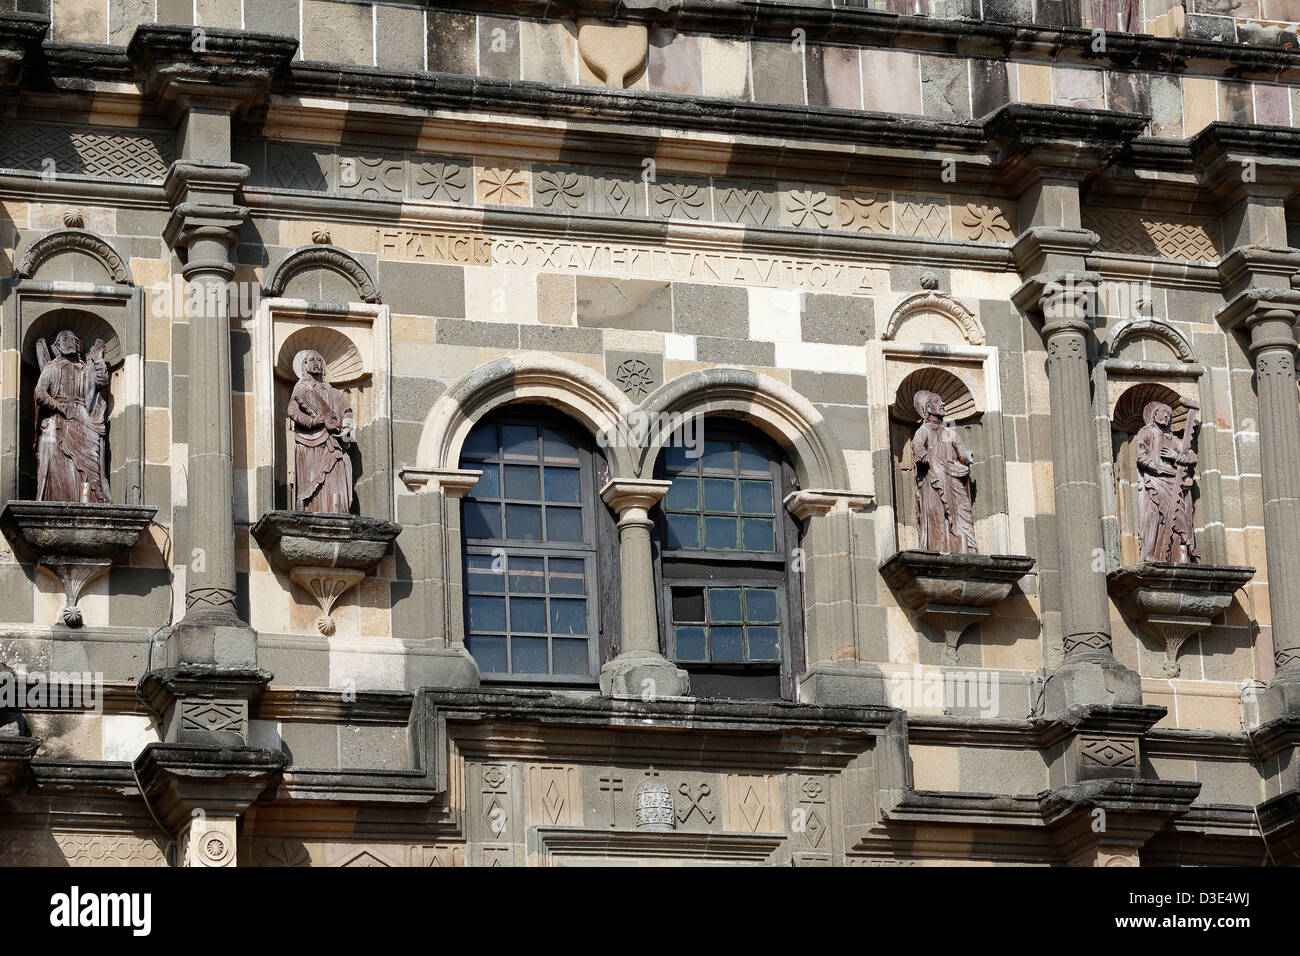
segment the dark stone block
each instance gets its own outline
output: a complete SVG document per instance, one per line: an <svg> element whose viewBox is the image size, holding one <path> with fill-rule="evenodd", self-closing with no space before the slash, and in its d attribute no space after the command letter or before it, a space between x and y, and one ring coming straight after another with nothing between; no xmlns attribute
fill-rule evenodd
<svg viewBox="0 0 1300 956"><path fill-rule="evenodd" d="M700 336L696 341L696 357L699 362L733 365L771 367L775 364L775 344L771 342L709 337Z"/></svg>
<svg viewBox="0 0 1300 956"><path fill-rule="evenodd" d="M748 335L748 293L745 288L736 286L716 286L687 283L674 283L672 287L673 331L682 334L711 334L715 336L742 338Z"/></svg>

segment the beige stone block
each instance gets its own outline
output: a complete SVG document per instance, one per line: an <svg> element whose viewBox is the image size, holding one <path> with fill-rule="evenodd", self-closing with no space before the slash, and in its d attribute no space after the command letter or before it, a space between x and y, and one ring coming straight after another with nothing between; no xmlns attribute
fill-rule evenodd
<svg viewBox="0 0 1300 956"><path fill-rule="evenodd" d="M1019 102L1052 104L1052 85L1051 66L1017 63L1016 67L1017 81L1017 98Z"/></svg>
<svg viewBox="0 0 1300 956"><path fill-rule="evenodd" d="M367 577L358 584L357 602L360 615L360 631L364 636L391 637L391 581L371 577Z"/></svg>
<svg viewBox="0 0 1300 956"><path fill-rule="evenodd" d="M665 383L670 382L679 377L694 371L710 367L707 363L703 363L692 361L671 360L665 359Z"/></svg>
<svg viewBox="0 0 1300 956"><path fill-rule="evenodd" d="M613 351L638 351L663 352L664 348L664 334L657 332L648 332L636 330L612 329L605 329L604 334L605 349Z"/></svg>
<svg viewBox="0 0 1300 956"><path fill-rule="evenodd" d="M369 66L374 62L374 35L372 8L369 4L338 3L325 0L302 0L301 15L303 35L301 48L304 59Z"/></svg>
<svg viewBox="0 0 1300 956"><path fill-rule="evenodd" d="M26 201L4 200L0 202L0 219L7 219L16 226L22 228L27 228L29 221L29 205Z"/></svg>
<svg viewBox="0 0 1300 956"><path fill-rule="evenodd" d="M551 325L576 326L576 281L572 275L538 274L537 279L537 311L539 323Z"/></svg>
<svg viewBox="0 0 1300 956"><path fill-rule="evenodd" d="M396 342L416 342L432 344L435 340L436 324L434 320L426 316L392 315L390 318L392 339Z"/></svg>
<svg viewBox="0 0 1300 956"><path fill-rule="evenodd" d="M919 790L956 791L961 789L959 782L959 752L958 748L914 744L909 747L909 752L912 762L915 788Z"/></svg>
<svg viewBox="0 0 1300 956"><path fill-rule="evenodd" d="M515 206L531 206L531 186L532 172L530 166L494 161L475 161L475 200L482 205Z"/></svg>
<svg viewBox="0 0 1300 956"><path fill-rule="evenodd" d="M743 41L727 40L709 36L701 36L698 41L701 55L704 92L705 96L746 99L750 99L749 62L749 45Z"/></svg>
<svg viewBox="0 0 1300 956"><path fill-rule="evenodd" d="M57 0L52 26L53 39L60 41L103 44L108 42L108 5L102 0Z"/></svg>
<svg viewBox="0 0 1300 956"><path fill-rule="evenodd" d="M1191 137L1218 118L1218 101L1217 82L1212 78L1207 78L1184 76L1182 80L1184 136Z"/></svg>
<svg viewBox="0 0 1300 956"><path fill-rule="evenodd" d="M170 553L171 547L167 531L152 524L146 527L139 540L129 553L127 561L131 567L152 568L166 568L166 555ZM166 516L158 516L166 521Z"/></svg>
<svg viewBox="0 0 1300 956"><path fill-rule="evenodd" d="M1166 679L1150 678L1142 678L1142 692L1144 704L1163 706L1167 708L1167 714L1155 725L1161 727L1177 727L1175 697L1173 689L1170 681Z"/></svg>
<svg viewBox="0 0 1300 956"><path fill-rule="evenodd" d="M167 463L171 449L170 411L166 409L147 409L144 416L145 438L145 456L147 461L153 463Z"/></svg>
<svg viewBox="0 0 1300 956"><path fill-rule="evenodd" d="M1268 580L1268 573L1265 542L1265 529L1258 527L1245 528L1246 565L1255 567L1257 577L1262 580Z"/></svg>
<svg viewBox="0 0 1300 956"><path fill-rule="evenodd" d="M1204 729L1236 732L1240 731L1240 702L1235 685L1173 680L1171 684L1174 690L1177 710L1177 726L1190 729Z"/></svg>
<svg viewBox="0 0 1300 956"><path fill-rule="evenodd" d="M506 267L466 269L465 274L465 318L472 320L519 324L537 324L539 320L539 285L536 274Z"/></svg>
<svg viewBox="0 0 1300 956"><path fill-rule="evenodd" d="M64 217L70 215L80 215L85 225L81 227L105 237L113 237L116 233L116 209L112 207L93 206L73 202L69 203L31 203L29 209L29 228L42 233L54 230L67 228Z"/></svg>
<svg viewBox="0 0 1300 956"><path fill-rule="evenodd" d="M407 8L375 3L376 64L381 67L409 70L420 70L424 69L426 35L423 11L417 8Z"/></svg>
<svg viewBox="0 0 1300 956"><path fill-rule="evenodd" d="M291 632L290 610L292 602L288 592L290 585L288 578L269 571L250 571L249 578L251 625L260 632L286 634Z"/></svg>
<svg viewBox="0 0 1300 956"><path fill-rule="evenodd" d="M357 224L328 221L296 220L281 224L281 245L306 246L315 244L315 235L323 231L329 234L329 243L353 253L377 254L379 247L377 228Z"/></svg>
<svg viewBox="0 0 1300 956"><path fill-rule="evenodd" d="M886 608L889 646L889 658L892 663L915 664L919 662L919 640L923 639L916 631L912 621L904 611L895 604ZM882 600L892 600L892 594L887 598L882 594Z"/></svg>
<svg viewBox="0 0 1300 956"><path fill-rule="evenodd" d="M1032 463L1035 508L1038 514L1053 514L1055 509L1055 500L1053 467L1051 461L1037 460Z"/></svg>
<svg viewBox="0 0 1300 956"><path fill-rule="evenodd" d="M580 768L575 765L532 764L527 767L528 818L531 825L554 826L581 826L583 822L583 810Z"/></svg>
<svg viewBox="0 0 1300 956"><path fill-rule="evenodd" d="M0 356L0 398L17 398L21 379L20 372L21 368L20 353L15 349L6 349Z"/></svg>
<svg viewBox="0 0 1300 956"><path fill-rule="evenodd" d="M102 760L102 717L88 714L42 712L35 709L29 709L24 712L31 734L42 742L37 752L37 758L88 760Z"/></svg>
<svg viewBox="0 0 1300 956"><path fill-rule="evenodd" d="M233 29L242 29L241 0L196 0L195 9L198 17L195 22L211 27L219 27Z"/></svg>
<svg viewBox="0 0 1300 956"><path fill-rule="evenodd" d="M253 467L257 460L254 438L254 396L248 392L232 395L232 423L234 468L238 470L247 470Z"/></svg>

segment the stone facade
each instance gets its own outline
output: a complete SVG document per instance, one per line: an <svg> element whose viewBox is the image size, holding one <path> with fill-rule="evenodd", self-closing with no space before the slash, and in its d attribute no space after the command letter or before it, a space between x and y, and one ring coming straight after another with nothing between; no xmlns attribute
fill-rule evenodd
<svg viewBox="0 0 1300 956"><path fill-rule="evenodd" d="M1294 864L1300 847L1300 403L1295 362L1300 296L1300 73L1295 0L1142 4L1140 23L1104 24L1111 6L1045 0L644 6L499 1L375 3L335 0L0 0L0 252L6 260L0 333L0 675L83 674L99 688L94 709L0 699L0 861L34 864L259 866L1176 864ZM592 666L574 679L501 679L475 630L473 577L493 555L472 529L485 466L469 447L484 425L524 415L580 436ZM31 407L37 343L66 327L106 345L110 504L34 511ZM683 427L698 421L770 448L772 561L745 573L665 536L674 501L665 464ZM1199 406L1193 509L1199 566L1141 563L1134 440L1148 402ZM303 350L318 352L355 418L351 515L293 513L294 443L284 413ZM938 396L969 451L976 551L957 560L919 550L911 443L921 391ZM676 581L707 589L738 580L780 596L775 658L715 672L675 646ZM96 546L94 573L71 580L67 568Z"/></svg>

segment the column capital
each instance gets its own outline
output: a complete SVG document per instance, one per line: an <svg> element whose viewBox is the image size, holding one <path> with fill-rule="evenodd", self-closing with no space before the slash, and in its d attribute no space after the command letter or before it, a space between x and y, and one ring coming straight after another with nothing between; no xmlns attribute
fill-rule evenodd
<svg viewBox="0 0 1300 956"><path fill-rule="evenodd" d="M869 493L830 489L802 489L789 493L783 500L783 504L789 512L801 521L811 517L821 517L841 508L849 512L860 512L875 504L875 494Z"/></svg>
<svg viewBox="0 0 1300 956"><path fill-rule="evenodd" d="M647 511L660 501L673 483L667 480L626 478L624 479L611 479L600 489L600 496L621 519L633 510Z"/></svg>
<svg viewBox="0 0 1300 956"><path fill-rule="evenodd" d="M1021 276L1034 276L1040 273L1051 273L1082 265L1083 258L1089 254L1100 240L1098 234L1088 229L1037 226L1029 228L1022 232L1013 243L1011 249L1012 258Z"/></svg>
<svg viewBox="0 0 1300 956"><path fill-rule="evenodd" d="M1263 324L1282 323L1292 328L1300 314L1300 290L1266 287L1262 288L1248 288L1231 299L1216 315L1216 319L1221 326L1228 330L1243 328L1251 331L1251 351L1255 352L1272 347L1281 347L1295 351L1295 342L1292 334L1271 334L1264 328L1256 328Z"/></svg>
<svg viewBox="0 0 1300 956"><path fill-rule="evenodd" d="M1037 274L1024 281L1012 295L1013 303L1022 311L1040 314L1044 320L1042 335L1048 342L1059 333L1072 333L1086 334L1091 328L1090 319L1102 278L1099 273L1085 270L1057 270Z"/></svg>
<svg viewBox="0 0 1300 956"><path fill-rule="evenodd" d="M1291 287L1293 276L1300 272L1300 249L1245 245L1233 247L1225 254L1218 264L1220 279L1225 289L1229 291L1249 286L1261 289L1271 287L1285 290Z"/></svg>
<svg viewBox="0 0 1300 956"><path fill-rule="evenodd" d="M482 476L482 470L454 469L422 469L410 467L402 467L397 473L408 489L418 494L441 492L448 497L460 499L466 496Z"/></svg>

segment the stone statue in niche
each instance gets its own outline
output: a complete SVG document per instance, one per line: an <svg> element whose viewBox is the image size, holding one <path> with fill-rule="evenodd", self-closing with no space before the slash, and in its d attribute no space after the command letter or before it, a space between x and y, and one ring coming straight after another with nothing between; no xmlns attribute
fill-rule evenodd
<svg viewBox="0 0 1300 956"><path fill-rule="evenodd" d="M943 400L937 393L922 390L913 397L914 406L922 420L913 437L911 454L916 486L916 502L920 549L949 554L977 554L972 504L970 467L974 457L956 431L943 421L946 410Z"/></svg>
<svg viewBox="0 0 1300 956"><path fill-rule="evenodd" d="M111 496L105 469L107 423L105 390L109 379L107 364L104 359L105 343L98 338L83 359L81 352L81 339L70 330L63 330L54 338L53 355L44 338L37 341L37 355L40 372L34 393L37 422L36 440L37 470L36 499L42 501L111 503Z"/></svg>
<svg viewBox="0 0 1300 956"><path fill-rule="evenodd" d="M326 364L322 354L306 348L295 355L293 366L299 377L289 401L288 416L293 425L295 448L295 477L294 510L330 513L350 513L353 499L353 473L348 448L355 440L353 412L344 393L325 381Z"/></svg>
<svg viewBox="0 0 1300 956"><path fill-rule="evenodd" d="M1169 405L1158 401L1148 402L1143 411L1144 425L1136 435L1136 458L1139 481L1138 503L1139 537L1142 562L1200 563L1195 544L1192 497L1194 470L1198 457L1190 447L1197 429L1198 403L1185 399L1181 402L1190 410L1182 437L1172 433L1173 410Z"/></svg>

